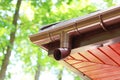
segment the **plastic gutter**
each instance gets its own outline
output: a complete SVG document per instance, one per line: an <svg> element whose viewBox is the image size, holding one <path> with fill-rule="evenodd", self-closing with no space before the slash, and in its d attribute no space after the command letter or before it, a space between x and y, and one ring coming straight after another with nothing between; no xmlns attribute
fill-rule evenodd
<svg viewBox="0 0 120 80"><path fill-rule="evenodd" d="M111 25L118 23L120 23L120 6L116 6L118 7L113 7L107 10L95 12L85 16L76 18L62 22L57 23L50 25L46 28L41 30L36 34L34 34L30 36L30 40L35 44L40 45L38 46L45 44L47 44L54 41L59 40L60 40L61 34L61 32L68 33L70 35L76 35L75 33L77 32L81 34L82 33L86 33L93 30L97 30L102 28L102 29L106 31L109 27Z"/></svg>

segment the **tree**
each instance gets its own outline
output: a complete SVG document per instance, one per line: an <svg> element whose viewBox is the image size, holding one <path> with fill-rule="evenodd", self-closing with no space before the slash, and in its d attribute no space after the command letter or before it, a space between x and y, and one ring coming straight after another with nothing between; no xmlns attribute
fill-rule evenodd
<svg viewBox="0 0 120 80"><path fill-rule="evenodd" d="M22 66L23 73L27 74L28 73L36 80L40 79L39 78L40 73L45 70L45 68L51 69L53 66L58 69L57 69L59 73L58 76L59 80L63 79L62 78L63 69L59 69L58 66L59 67L58 63L54 60L48 57L45 51L42 50L37 46L30 42L28 35L29 37L29 35L37 33L39 30L40 26L69 19L87 14L97 10L97 9L96 5L94 5L88 0L44 0L22 0L22 4L21 4L21 0L18 0L16 5L15 2L16 1L8 0L0 0L0 64L1 68L0 75L0 80L3 80L2 77L4 78L6 71L6 70L9 71L8 80L9 80L10 76L10 74L14 75L13 73L8 70L10 69L7 70L8 62L10 62L10 64L8 65L17 65L17 63L22 62L21 66ZM13 64L13 61L9 59L11 54L12 51L13 53L15 63ZM104 1L108 3L106 4L111 4L111 0L106 0ZM78 76L77 78L76 76L76 80L79 80ZM11 14L14 14L14 17L11 16ZM19 9L21 9L19 15ZM16 6L16 12L15 9L15 4ZM111 5L109 6L114 6L112 5ZM15 11L15 15L14 13Z"/></svg>
<svg viewBox="0 0 120 80"><path fill-rule="evenodd" d="M21 0L18 0L16 6L15 14L14 14L13 18L13 22L12 23L14 26L14 30L12 30L10 34L10 38L9 41L10 45L8 45L6 50L6 54L4 54L4 58L2 64L0 72L0 80L4 80L6 71L7 69L7 67L9 63L9 57L10 59L12 49L14 45L15 35L17 28L17 22L19 15L19 11L21 3Z"/></svg>

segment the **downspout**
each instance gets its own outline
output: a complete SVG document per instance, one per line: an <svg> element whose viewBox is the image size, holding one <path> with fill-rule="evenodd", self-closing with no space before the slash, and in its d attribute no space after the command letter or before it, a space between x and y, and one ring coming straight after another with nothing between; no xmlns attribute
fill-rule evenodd
<svg viewBox="0 0 120 80"><path fill-rule="evenodd" d="M60 35L60 48L55 49L53 54L55 59L58 60L62 59L66 57L70 54L71 50L71 42L69 34L66 32L62 31Z"/></svg>

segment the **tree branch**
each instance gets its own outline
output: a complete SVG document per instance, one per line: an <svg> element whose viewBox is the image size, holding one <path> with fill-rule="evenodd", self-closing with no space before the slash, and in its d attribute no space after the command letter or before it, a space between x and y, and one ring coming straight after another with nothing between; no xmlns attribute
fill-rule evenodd
<svg viewBox="0 0 120 80"><path fill-rule="evenodd" d="M5 59L4 57L3 61L0 72L0 80L4 80L7 68L7 67L9 63L9 59L11 55L12 47L13 49L14 44L13 44L15 39L15 35L17 28L17 22L19 15L19 11L21 3L22 0L18 0L16 5L16 9L14 15L13 16L13 20L12 24L13 24L15 29L11 31L10 36L10 41L9 39L10 45L7 46L7 50L5 55Z"/></svg>

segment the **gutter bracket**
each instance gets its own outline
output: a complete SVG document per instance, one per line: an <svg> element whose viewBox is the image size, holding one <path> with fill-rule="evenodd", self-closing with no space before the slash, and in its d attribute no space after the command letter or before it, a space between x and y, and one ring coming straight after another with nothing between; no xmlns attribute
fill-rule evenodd
<svg viewBox="0 0 120 80"><path fill-rule="evenodd" d="M104 31L108 31L106 27L102 18L102 15L99 15L100 25Z"/></svg>
<svg viewBox="0 0 120 80"><path fill-rule="evenodd" d="M78 26L77 28L78 25L76 21L75 20L74 25L76 32L78 32L78 34L82 34L79 32Z"/></svg>
<svg viewBox="0 0 120 80"><path fill-rule="evenodd" d="M51 33L47 33L49 34L49 37L52 43L54 40L51 35Z"/></svg>

